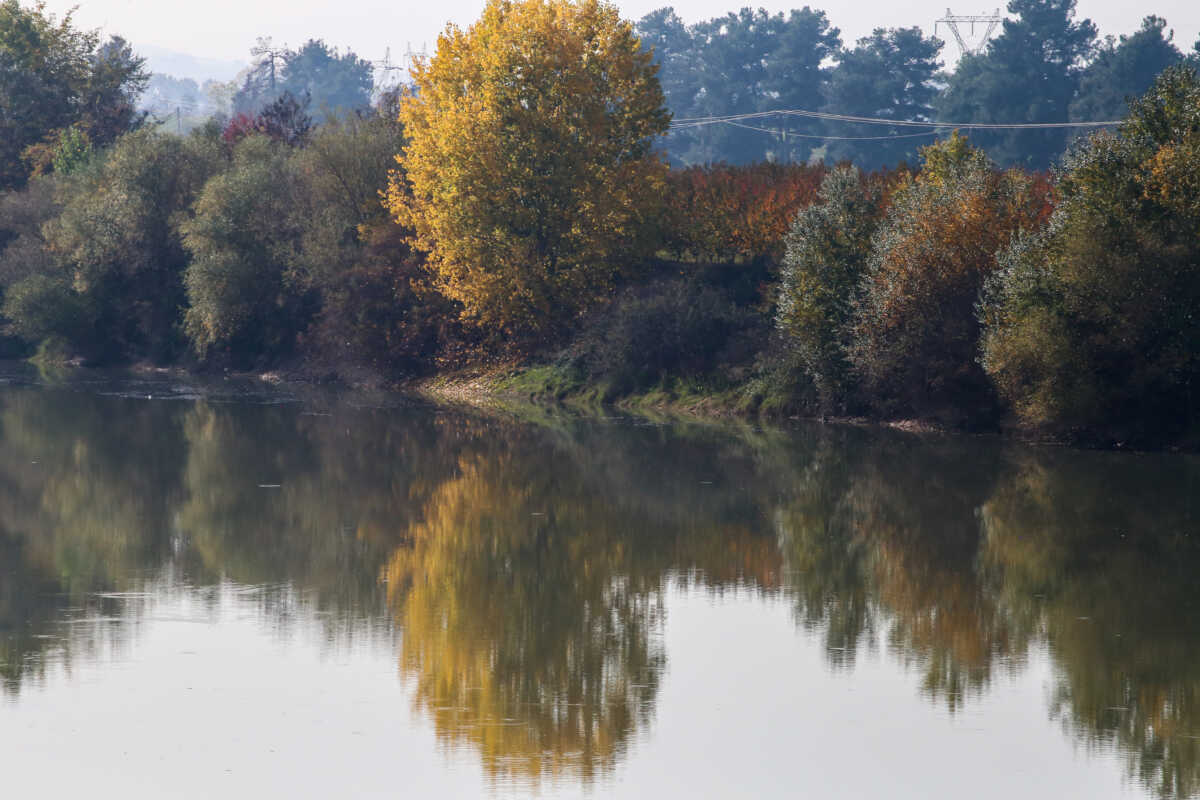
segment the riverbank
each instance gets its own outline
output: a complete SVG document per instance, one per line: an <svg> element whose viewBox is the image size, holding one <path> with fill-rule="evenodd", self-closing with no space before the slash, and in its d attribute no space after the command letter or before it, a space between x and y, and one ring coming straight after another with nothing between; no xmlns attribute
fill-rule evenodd
<svg viewBox="0 0 1200 800"><path fill-rule="evenodd" d="M351 391L381 406L415 400L431 404L501 411L525 418L533 411L600 417L615 413L658 421L669 420L782 426L802 420L840 426L891 429L918 435L985 436L1030 444L1065 446L1076 449L1145 452L1200 452L1200 441L1189 439L1154 446L1097 437L1052 435L1007 422L985 427L930 418L815 415L789 404L790 398L770 394L754 378L737 383L672 377L644 390L620 391L608 383L589 380L585 374L557 364L503 364L460 368L431 376L397 379L360 367L349 369L298 363L263 371L208 370L140 363L110 368L96 368L73 364L34 364L28 361L0 360L0 382L11 382L16 375L32 382L91 382L124 376L136 379L171 379L181 382L177 389L196 397L254 396L281 393L300 398Z"/></svg>

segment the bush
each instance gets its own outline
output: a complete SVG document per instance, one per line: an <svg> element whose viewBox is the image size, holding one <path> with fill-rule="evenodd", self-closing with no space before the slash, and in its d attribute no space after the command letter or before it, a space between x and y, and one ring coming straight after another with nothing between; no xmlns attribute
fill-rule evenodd
<svg viewBox="0 0 1200 800"><path fill-rule="evenodd" d="M607 308L596 312L584 327L576 345L585 369L595 378L610 382L618 392L646 388L670 377L697 377L709 375L721 368L745 364L752 360L764 327L759 315L737 307L723 294L713 289L679 281L669 281L626 291Z"/></svg>
<svg viewBox="0 0 1200 800"><path fill-rule="evenodd" d="M921 174L898 190L872 243L872 252L853 312L850 358L872 400L885 413L911 413L980 419L996 412L992 388L977 359L980 329L975 309L984 279L997 268L996 254L1016 232L1036 230L1049 208L1049 186L1043 179L1014 171L1000 173L993 169L982 152L971 147L958 135L922 150L925 163Z"/></svg>
<svg viewBox="0 0 1200 800"><path fill-rule="evenodd" d="M666 249L678 260L717 263L779 263L784 236L797 212L816 201L827 168L819 165L764 163L747 166L716 165L691 167L670 172L666 189L666 229L663 236Z"/></svg>
<svg viewBox="0 0 1200 800"><path fill-rule="evenodd" d="M307 342L319 357L395 373L426 373L445 344L457 338L459 308L432 288L432 278L407 240L411 232L395 224L380 200L404 137L395 116L384 108L372 115L359 115L327 122L311 138L309 144L292 159L306 190L292 212L302 236L296 269L320 296L321 311Z"/></svg>
<svg viewBox="0 0 1200 800"><path fill-rule="evenodd" d="M0 352L5 357L25 355L44 335L78 333L82 342L91 339L89 333L68 317L43 312L49 311L34 297L46 295L48 289L45 283L52 283L66 292L69 274L60 257L49 249L42 232L43 226L62 211L57 198L59 179L53 176L33 178L23 190L0 193L0 299Z"/></svg>
<svg viewBox="0 0 1200 800"><path fill-rule="evenodd" d="M313 329L314 344L317 354L344 364L358 364L386 372L410 375L428 373L447 344L458 339L457 308L433 289L421 263L414 257L398 263L367 264L346 270L324 288L322 295L322 310Z"/></svg>
<svg viewBox="0 0 1200 800"><path fill-rule="evenodd" d="M91 349L88 345L94 331L96 315L87 298L74 291L62 278L49 275L32 275L21 280L6 290L2 314L11 321L9 330L28 342L54 341L53 351L88 355Z"/></svg>

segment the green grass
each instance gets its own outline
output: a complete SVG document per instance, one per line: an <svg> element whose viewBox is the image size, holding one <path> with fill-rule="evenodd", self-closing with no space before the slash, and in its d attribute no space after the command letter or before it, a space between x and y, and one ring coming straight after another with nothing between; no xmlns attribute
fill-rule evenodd
<svg viewBox="0 0 1200 800"><path fill-rule="evenodd" d="M558 364L543 364L520 369L496 381L494 391L497 396L506 396L542 403L552 403L582 409L616 408L636 413L664 411L716 415L755 415L759 409L759 399L747 391L745 386L711 378L669 377L648 388L622 391L606 381L591 381L581 370Z"/></svg>

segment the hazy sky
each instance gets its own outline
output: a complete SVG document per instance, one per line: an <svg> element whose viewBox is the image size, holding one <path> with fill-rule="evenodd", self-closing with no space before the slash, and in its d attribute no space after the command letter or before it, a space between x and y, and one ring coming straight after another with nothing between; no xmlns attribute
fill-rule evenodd
<svg viewBox="0 0 1200 800"><path fill-rule="evenodd" d="M310 38L322 38L329 44L353 49L365 59L381 59L389 46L396 57L403 53L409 43L417 50L426 41L431 49L448 20L465 26L475 19L485 3L477 0L247 0L48 0L47 9L61 13L77 5L77 23L122 35L136 44L147 44L211 58L244 60L257 35L271 35L276 43L297 45ZM948 0L856 0L808 0L812 6L824 9L846 42L868 34L873 27L918 26L931 33L934 20L945 13ZM1166 18L1176 32L1176 45L1189 51L1200 33L1200 3L1195 0L1152 0L1144 5L1123 0L1078 0L1078 16L1091 18L1099 26L1101 35L1127 33L1137 28L1143 15L1154 13ZM748 3L743 0L680 0L672 5L688 22L712 17L746 4L778 11L805 5L805 0ZM624 15L634 19L670 3L663 0L617 0ZM974 0L978 7L950 3L956 14L979 13L1003 4L996 0Z"/></svg>

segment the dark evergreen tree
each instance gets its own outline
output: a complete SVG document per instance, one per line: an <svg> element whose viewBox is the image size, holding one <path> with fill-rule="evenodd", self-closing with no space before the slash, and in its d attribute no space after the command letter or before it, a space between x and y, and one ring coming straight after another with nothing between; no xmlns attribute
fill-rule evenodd
<svg viewBox="0 0 1200 800"><path fill-rule="evenodd" d="M930 120L934 118L934 104L937 94L934 78L941 65L937 58L943 44L939 39L924 37L918 27L897 29L876 29L870 37L860 39L853 50L844 51L825 88L825 112L897 120ZM826 150L826 159L833 162L849 160L866 169L894 166L901 162L916 163L918 148L932 140L910 127L850 124L842 122L829 122L827 128L829 135L843 137L894 136L887 140L830 140Z"/></svg>
<svg viewBox="0 0 1200 800"><path fill-rule="evenodd" d="M1010 0L1007 9L1018 18L1004 21L1002 34L990 42L985 54L964 56L936 104L941 120L964 123L1056 123L1069 121L1069 110L1076 93L1083 65L1095 50L1096 28L1090 20L1075 21L1075 0ZM1064 151L1074 134L1068 129L1024 130L976 131L971 136L1001 166L1020 165L1032 168L1046 168Z"/></svg>
<svg viewBox="0 0 1200 800"><path fill-rule="evenodd" d="M344 54L320 40L310 40L298 50L273 50L265 39L257 48L259 59L244 78L242 87L234 98L234 112L253 117L287 92L297 98L307 97L311 108L329 116L370 107L373 88L373 70L370 63L348 50Z"/></svg>
<svg viewBox="0 0 1200 800"><path fill-rule="evenodd" d="M1109 36L1101 47L1096 58L1082 74L1078 94L1070 109L1072 120L1086 121L1115 120L1124 117L1128 110L1128 101L1143 94L1152 86L1155 79L1166 68L1183 60L1183 55L1172 42L1173 32L1166 30L1167 21L1157 16L1148 16L1143 20L1141 29L1131 35L1122 35L1119 41Z"/></svg>
<svg viewBox="0 0 1200 800"><path fill-rule="evenodd" d="M342 53L319 40L310 40L298 50L289 52L284 57L284 79L280 87L283 92L291 92L295 97L310 96L312 109L325 115L364 109L370 107L373 88L373 68L369 61L359 58L352 50Z"/></svg>
<svg viewBox="0 0 1200 800"><path fill-rule="evenodd" d="M821 102L821 88L828 76L828 67L823 66L841 46L838 29L831 27L825 13L806 7L786 16L748 8L687 27L670 8L662 9L643 18L637 28L645 46L656 48L667 104L676 118L735 115L785 108L817 108ZM785 127L777 120L761 120L742 124L712 125L673 133L667 145L673 159L690 164L723 161L740 164L764 160L807 161L814 141L780 136Z"/></svg>

